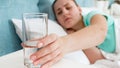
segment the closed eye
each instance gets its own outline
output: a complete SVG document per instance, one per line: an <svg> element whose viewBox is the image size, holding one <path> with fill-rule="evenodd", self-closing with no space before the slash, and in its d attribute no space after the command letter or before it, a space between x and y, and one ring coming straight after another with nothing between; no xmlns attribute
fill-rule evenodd
<svg viewBox="0 0 120 68"><path fill-rule="evenodd" d="M68 10L69 10L73 7L71 6L65 8Z"/></svg>
<svg viewBox="0 0 120 68"><path fill-rule="evenodd" d="M62 11L60 11L57 13L58 15L62 14Z"/></svg>

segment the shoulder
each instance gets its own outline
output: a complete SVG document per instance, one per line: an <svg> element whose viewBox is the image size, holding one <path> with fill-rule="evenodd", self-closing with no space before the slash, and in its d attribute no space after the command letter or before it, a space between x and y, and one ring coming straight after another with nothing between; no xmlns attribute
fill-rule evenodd
<svg viewBox="0 0 120 68"><path fill-rule="evenodd" d="M111 22L109 21L113 20L112 17L107 14L104 13L100 11L90 11L92 12L87 13L89 14L83 15L84 22L86 26L90 25L91 21L91 20L95 20L102 21L101 19L108 21L106 22Z"/></svg>
<svg viewBox="0 0 120 68"><path fill-rule="evenodd" d="M91 24L91 20L96 20L100 18L98 17L103 17L102 14L103 16L102 12L96 11L92 11L84 15L83 16L84 23L87 27L88 26Z"/></svg>
<svg viewBox="0 0 120 68"><path fill-rule="evenodd" d="M90 12L86 15L86 17L87 15L86 20L90 21L94 16L94 18L97 17L105 15L106 14L101 13L103 12L96 11L92 11Z"/></svg>

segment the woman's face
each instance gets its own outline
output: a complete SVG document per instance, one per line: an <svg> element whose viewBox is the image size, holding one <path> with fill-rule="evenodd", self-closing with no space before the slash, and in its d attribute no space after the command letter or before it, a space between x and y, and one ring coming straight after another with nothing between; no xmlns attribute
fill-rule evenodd
<svg viewBox="0 0 120 68"><path fill-rule="evenodd" d="M57 0L57 1L54 6L54 9L57 19L59 23L60 24L65 28L71 28L75 27L77 23L79 23L82 16L81 15L81 11L80 7L75 4L73 0Z"/></svg>

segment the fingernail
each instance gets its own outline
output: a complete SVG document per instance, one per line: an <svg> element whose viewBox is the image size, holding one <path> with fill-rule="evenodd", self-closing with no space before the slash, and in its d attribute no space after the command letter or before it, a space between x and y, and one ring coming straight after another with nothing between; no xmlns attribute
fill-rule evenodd
<svg viewBox="0 0 120 68"><path fill-rule="evenodd" d="M43 45L43 43L39 43L38 46L38 48L41 48Z"/></svg>
<svg viewBox="0 0 120 68"><path fill-rule="evenodd" d="M31 59L32 60L34 61L36 58L36 56L32 56Z"/></svg>

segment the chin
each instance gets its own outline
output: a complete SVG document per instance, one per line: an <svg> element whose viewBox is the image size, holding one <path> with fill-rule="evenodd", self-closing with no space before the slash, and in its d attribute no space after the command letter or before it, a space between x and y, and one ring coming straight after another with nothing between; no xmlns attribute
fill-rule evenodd
<svg viewBox="0 0 120 68"><path fill-rule="evenodd" d="M73 28L70 26L65 26L64 28L68 29L69 28Z"/></svg>
<svg viewBox="0 0 120 68"><path fill-rule="evenodd" d="M71 23L71 22L68 23L63 26L66 28L72 28L73 26Z"/></svg>

